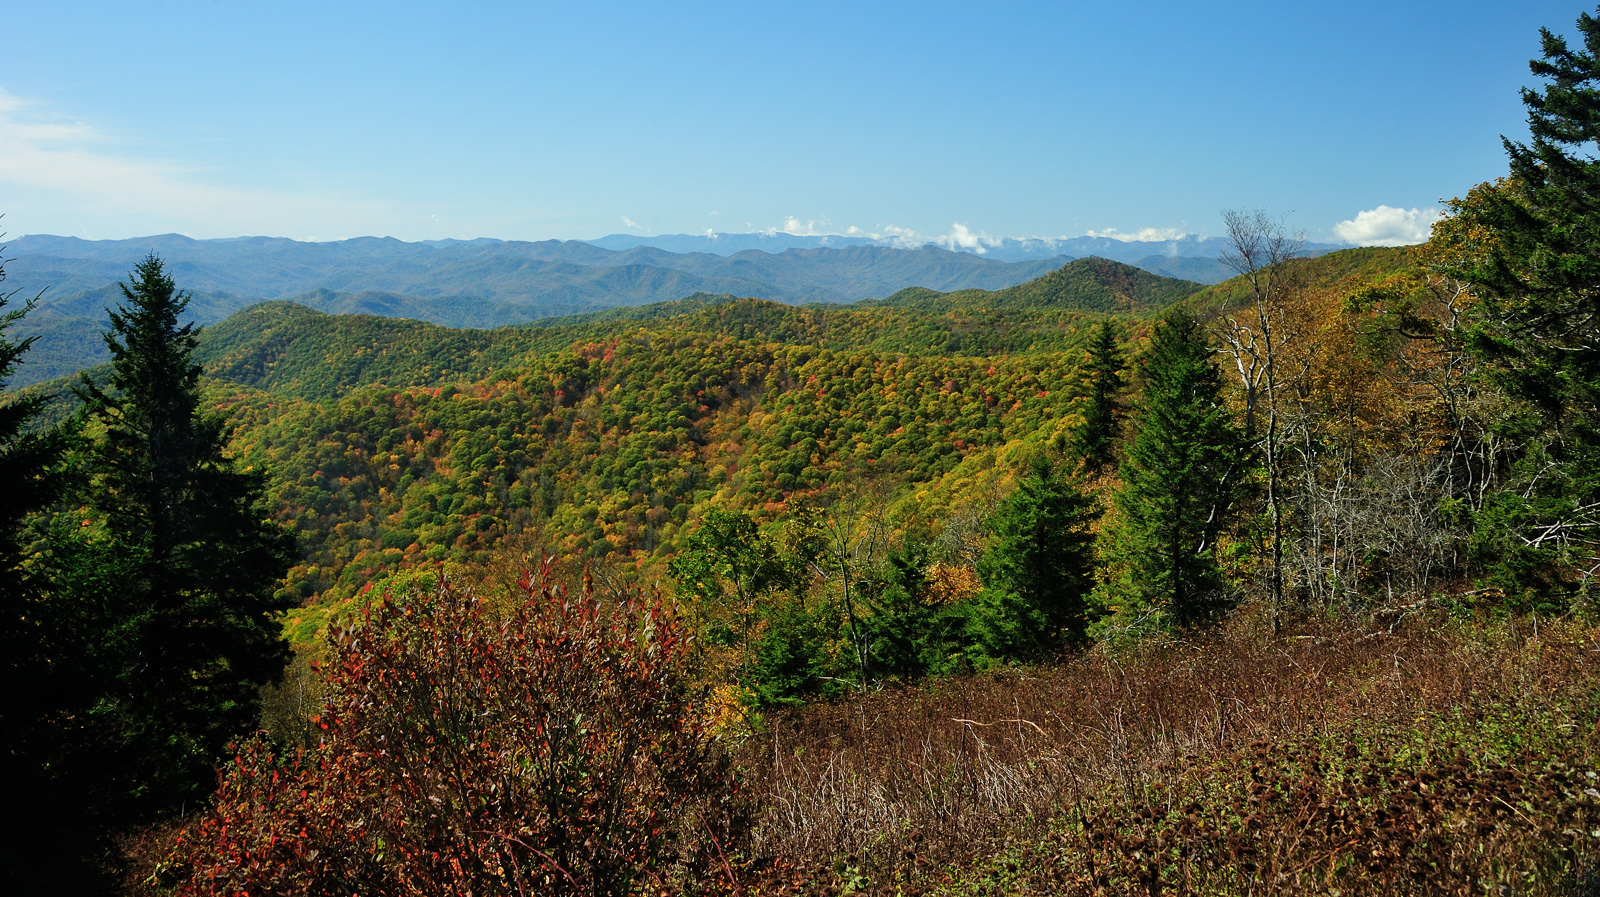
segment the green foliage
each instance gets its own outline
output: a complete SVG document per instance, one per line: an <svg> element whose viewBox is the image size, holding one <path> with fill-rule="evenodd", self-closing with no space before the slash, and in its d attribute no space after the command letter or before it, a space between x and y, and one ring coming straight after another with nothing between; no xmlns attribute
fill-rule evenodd
<svg viewBox="0 0 1600 897"><path fill-rule="evenodd" d="M1139 372L1144 389L1136 430L1121 470L1125 484L1115 497L1121 518L1117 542L1119 577L1109 589L1121 622L1133 622L1152 610L1179 627L1192 627L1215 619L1230 600L1217 558L1218 542L1227 525L1244 467L1244 447L1240 433L1222 399L1220 374L1212 359L1213 350L1202 327L1189 315L1177 311L1157 325Z"/></svg>
<svg viewBox="0 0 1600 897"><path fill-rule="evenodd" d="M929 583L930 555L927 546L914 543L889 552L877 577L867 582L866 599L869 613L861 623L871 668L882 676L912 679L928 675L943 676L970 670L972 603L937 604Z"/></svg>
<svg viewBox="0 0 1600 897"><path fill-rule="evenodd" d="M86 381L82 393L100 430L87 462L92 473L86 496L91 511L78 537L54 539L48 564L61 592L54 600L64 607L90 607L80 634L85 660L97 673L99 691L91 707L81 708L110 739L101 775L109 776L108 801L128 819L148 818L174 810L209 791L213 764L229 740L254 728L259 716L259 688L279 677L287 654L274 615L288 604L273 593L293 551L290 536L258 511L264 477L239 470L222 454L226 438L221 420L199 412L199 367L191 360L195 339L190 327L178 324L186 299L153 255L137 266L106 340L113 359L107 390ZM73 582L84 585L81 592L61 588Z"/></svg>
<svg viewBox="0 0 1600 897"><path fill-rule="evenodd" d="M1521 429L1527 451L1515 465L1494 513L1481 518L1480 542L1520 545L1546 557L1546 562L1529 564L1529 550L1512 550L1503 563L1489 563L1490 576L1515 592L1541 592L1545 600L1558 599L1566 581L1589 578L1600 551L1595 532L1600 516L1600 348L1592 338L1600 306L1600 211L1593 200L1600 188L1600 163L1589 152L1600 131L1600 19L1583 13L1576 24L1583 44L1578 49L1543 29L1543 58L1530 62L1531 71L1547 83L1523 92L1532 142L1504 141L1510 163L1510 178L1481 186L1451 205L1452 217L1439 225L1437 239L1445 271L1469 284L1479 301L1473 311L1470 345L1495 371L1499 385L1538 421L1511 422ZM1564 574L1550 577L1552 565Z"/></svg>
<svg viewBox="0 0 1600 897"><path fill-rule="evenodd" d="M1559 521L1573 511L1573 497L1581 485L1573 481L1574 468L1556 462L1541 434L1529 428L1523 431L1528 442L1513 463L1512 481L1523 489L1498 489L1485 496L1474 519L1469 546L1482 585L1502 594L1501 608L1514 612L1558 613L1566 608L1569 597L1562 556L1563 540L1539 541L1537 534L1551 531L1551 520ZM1523 536L1528 533L1536 534L1533 540Z"/></svg>
<svg viewBox="0 0 1600 897"><path fill-rule="evenodd" d="M697 631L707 645L730 650L740 671L734 675L741 679L752 664L750 651L765 599L793 579L792 560L783 556L778 546L762 532L749 514L713 509L695 532L686 537L666 568L675 583L680 602L689 609Z"/></svg>
<svg viewBox="0 0 1600 897"><path fill-rule="evenodd" d="M1096 473L1116 465L1115 449L1120 437L1123 411L1121 393L1124 387L1122 352L1118 344L1118 332L1114 323L1106 320L1097 327L1091 340L1088 363L1085 372L1089 380L1088 402L1083 412L1083 422L1071 438L1070 452L1080 460L1085 472Z"/></svg>
<svg viewBox="0 0 1600 897"><path fill-rule="evenodd" d="M844 692L844 684L839 674L849 674L849 668L842 668L830 648L840 642L842 621L825 605L809 605L802 590L775 593L760 609L759 632L751 638L749 663L734 680L738 685L749 690L754 707L762 710L800 704L807 698L832 698Z"/></svg>
<svg viewBox="0 0 1600 897"><path fill-rule="evenodd" d="M1099 515L1097 503L1044 457L1039 456L1011 494L995 510L988 523L991 538L978 567L985 586L969 619L975 646L989 658L1009 660L1041 659L1058 651L1065 645L1082 644L1090 621L1088 596L1093 587L1095 566L1094 539L1089 527Z"/></svg>

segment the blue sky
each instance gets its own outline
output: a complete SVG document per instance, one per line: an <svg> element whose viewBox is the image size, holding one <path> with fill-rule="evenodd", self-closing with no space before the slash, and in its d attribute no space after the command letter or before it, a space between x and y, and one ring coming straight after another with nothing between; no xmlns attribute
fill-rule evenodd
<svg viewBox="0 0 1600 897"><path fill-rule="evenodd" d="M262 2L132 3L14 0L3 17L6 50L0 69L0 221L9 234L53 233L100 239L177 232L194 236L583 238L622 233L784 230L936 237L953 231L1020 237L1183 232L1217 235L1222 208L1268 208L1317 241L1416 231L1440 201L1505 172L1499 134L1525 134L1519 94L1542 25L1567 33L1583 6L1551 2L875 4L627 4Z"/></svg>

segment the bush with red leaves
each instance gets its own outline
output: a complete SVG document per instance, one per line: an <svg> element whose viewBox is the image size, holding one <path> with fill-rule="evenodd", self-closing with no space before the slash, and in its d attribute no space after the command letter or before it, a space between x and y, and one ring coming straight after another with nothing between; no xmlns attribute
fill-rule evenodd
<svg viewBox="0 0 1600 897"><path fill-rule="evenodd" d="M451 583L403 601L387 599L368 612L364 624L332 634L330 678L318 745L293 757L277 756L261 739L245 744L222 774L213 809L183 835L162 875L177 894L615 894L738 890L736 858L748 825L728 763L709 733L683 672L687 634L660 605L645 600L605 601L590 593L524 583L525 601L505 612Z"/></svg>

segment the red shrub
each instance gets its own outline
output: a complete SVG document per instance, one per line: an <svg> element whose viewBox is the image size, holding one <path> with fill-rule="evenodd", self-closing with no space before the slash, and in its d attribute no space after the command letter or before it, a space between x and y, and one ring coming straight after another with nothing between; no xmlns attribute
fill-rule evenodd
<svg viewBox="0 0 1600 897"><path fill-rule="evenodd" d="M303 894L621 894L690 886L699 894L733 885L733 844L744 827L728 765L711 740L682 674L687 635L675 619L651 602L606 603L586 590L580 595L524 582L526 601L505 613L451 584L404 601L384 600L360 626L333 634L331 676L318 746L293 758L278 757L260 740L245 745L223 773L214 809L181 839L170 868L180 894L290 893Z"/></svg>

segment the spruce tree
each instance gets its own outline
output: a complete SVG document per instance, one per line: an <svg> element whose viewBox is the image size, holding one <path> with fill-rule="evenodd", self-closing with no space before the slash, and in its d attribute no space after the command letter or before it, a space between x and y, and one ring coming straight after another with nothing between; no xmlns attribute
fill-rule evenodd
<svg viewBox="0 0 1600 897"><path fill-rule="evenodd" d="M43 395L0 397L0 493L5 497L0 503L0 665L6 678L0 685L0 732L6 737L18 735L20 702L30 700L32 667L38 655L37 633L31 609L36 590L23 566L21 543L26 516L45 508L60 487L59 477L54 470L61 447L59 433L35 430L33 424L44 402ZM32 299L15 308L15 291L0 290L0 395L35 338L14 339L9 332L35 304ZM5 281L5 260L0 257L0 285Z"/></svg>
<svg viewBox="0 0 1600 897"><path fill-rule="evenodd" d="M1121 590L1138 605L1161 612L1178 627L1191 627L1212 620L1227 606L1227 591L1217 559L1217 543L1236 497L1243 453L1242 437L1221 399L1221 375L1212 360L1213 349L1198 321L1179 311L1157 324L1140 369L1143 393L1136 431L1121 469L1124 485L1115 498L1122 520L1121 542L1126 567Z"/></svg>
<svg viewBox="0 0 1600 897"><path fill-rule="evenodd" d="M102 845L89 824L88 803L71 783L70 764L63 764L61 721L65 717L60 670L76 668L75 657L63 654L46 612L49 587L26 563L23 549L30 516L46 509L62 488L60 457L66 440L63 429L39 427L37 419L45 398L38 394L0 398L0 754L9 778L0 798L0 893L15 894L91 893L104 885L95 868ZM15 307L16 292L0 290L0 394L34 339L12 337L10 331L35 304L31 299ZM5 280L4 260L0 258L0 284Z"/></svg>
<svg viewBox="0 0 1600 897"><path fill-rule="evenodd" d="M153 254L137 265L105 337L113 361L106 389L85 380L80 392L103 431L93 450L90 502L114 551L91 553L104 568L109 559L119 566L117 593L103 604L96 653L106 668L105 692L96 709L115 742L107 747L122 776L108 790L126 819L148 818L202 798L214 784L213 766L230 740L258 725L260 688L281 675L288 653L273 615L290 605L275 595L275 586L288 568L293 539L259 510L264 478L238 468L224 453L227 436L222 419L201 413L194 329L180 320L188 300Z"/></svg>
<svg viewBox="0 0 1600 897"><path fill-rule="evenodd" d="M1094 537L1089 527L1099 515L1097 504L1043 456L1036 458L1014 492L999 504L989 521L990 541L978 565L985 588L969 624L975 644L990 657L1001 659L1038 659L1084 638L1089 621L1088 596L1094 584Z"/></svg>
<svg viewBox="0 0 1600 897"><path fill-rule="evenodd" d="M1117 341L1118 335L1116 325L1108 319L1097 328L1092 338L1086 372L1089 378L1089 389L1083 423L1073 437L1071 452L1081 460L1083 469L1089 473L1097 473L1115 464L1114 450L1121 433L1122 404L1120 398L1124 386L1122 353Z"/></svg>
<svg viewBox="0 0 1600 897"><path fill-rule="evenodd" d="M1478 543L1492 580L1511 591L1542 591L1562 578L1559 570L1593 570L1600 556L1600 382L1600 208L1600 162L1591 149L1600 138L1600 19L1583 13L1576 24L1583 44L1578 49L1542 28L1542 58L1529 62L1533 74L1547 81L1541 88L1522 90L1531 139L1527 144L1502 138L1509 158L1510 178L1475 188L1466 198L1452 202L1453 215L1438 226L1433 243L1441 252L1445 272L1466 282L1478 300L1471 312L1470 344L1496 371L1500 385L1530 412L1510 425L1509 442L1526 448L1505 489L1489 498L1479 519Z"/></svg>

